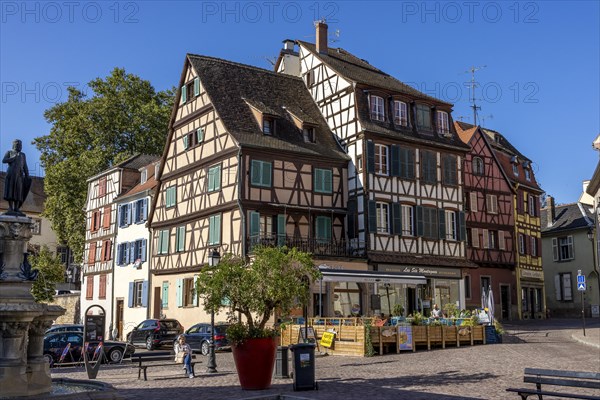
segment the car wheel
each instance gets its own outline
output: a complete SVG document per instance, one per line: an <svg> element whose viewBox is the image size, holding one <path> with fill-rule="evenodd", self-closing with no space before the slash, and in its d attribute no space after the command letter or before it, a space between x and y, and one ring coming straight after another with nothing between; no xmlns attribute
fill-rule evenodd
<svg viewBox="0 0 600 400"><path fill-rule="evenodd" d="M201 347L201 351L202 355L207 356L209 353L209 345L208 341L203 341Z"/></svg>
<svg viewBox="0 0 600 400"><path fill-rule="evenodd" d="M113 349L109 352L108 359L110 363L117 363L121 362L123 356L123 352L124 351L119 348L114 348L116 349Z"/></svg>
<svg viewBox="0 0 600 400"><path fill-rule="evenodd" d="M146 349L148 350L152 350L154 349L153 340L151 336L148 336L146 340Z"/></svg>
<svg viewBox="0 0 600 400"><path fill-rule="evenodd" d="M54 361L52 357L48 354L44 354L43 356L46 362L49 364L50 368L52 368L54 364Z"/></svg>

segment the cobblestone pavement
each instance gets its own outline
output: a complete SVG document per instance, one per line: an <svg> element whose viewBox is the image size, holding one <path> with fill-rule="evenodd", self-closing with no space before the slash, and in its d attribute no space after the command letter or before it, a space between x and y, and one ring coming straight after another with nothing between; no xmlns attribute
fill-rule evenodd
<svg viewBox="0 0 600 400"><path fill-rule="evenodd" d="M137 369L126 366L110 366L100 370L98 380L112 384L118 389L118 398L151 400L166 399L240 399L282 394L295 398L349 400L369 398L389 399L518 399L518 395L504 391L509 387L521 387L524 367L582 370L600 372L600 333L600 319L587 322L586 337L582 336L581 320L557 320L522 322L505 325L506 333L501 344L470 346L393 354L368 358L333 356L316 358L316 375L319 386L319 391L292 392L292 379L274 379L272 388L264 391L244 391L240 389L231 353L217 353L218 374L205 374L206 360L199 356L203 363L196 365L197 376L193 379L185 378L180 366L148 369L148 381L137 380ZM85 379L85 373L80 369L53 369L53 377ZM587 344L578 341L580 336Z"/></svg>

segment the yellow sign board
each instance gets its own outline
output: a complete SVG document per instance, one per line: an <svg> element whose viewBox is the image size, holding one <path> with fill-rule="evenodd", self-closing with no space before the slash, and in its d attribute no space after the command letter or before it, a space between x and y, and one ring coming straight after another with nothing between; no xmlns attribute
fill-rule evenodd
<svg viewBox="0 0 600 400"><path fill-rule="evenodd" d="M321 339L320 343L323 347L330 348L332 347L335 337L335 333L329 332L324 332Z"/></svg>

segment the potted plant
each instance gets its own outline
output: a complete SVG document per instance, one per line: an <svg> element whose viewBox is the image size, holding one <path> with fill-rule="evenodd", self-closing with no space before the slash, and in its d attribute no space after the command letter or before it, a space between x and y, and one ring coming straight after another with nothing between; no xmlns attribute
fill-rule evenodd
<svg viewBox="0 0 600 400"><path fill-rule="evenodd" d="M401 317L403 317L404 311L404 307L400 304L395 304L392 311L394 316Z"/></svg>
<svg viewBox="0 0 600 400"><path fill-rule="evenodd" d="M204 302L204 307L207 312L215 312L223 308L228 308L228 319L233 322L227 330L227 336L231 345L240 383L243 389L254 390L270 388L275 358L276 330L267 326L276 309L286 316L295 306L307 304L309 297L309 282L320 278L320 272L314 265L310 254L285 247L254 247L254 258L250 262L230 254L224 255L217 267L203 269L197 281L197 289Z"/></svg>

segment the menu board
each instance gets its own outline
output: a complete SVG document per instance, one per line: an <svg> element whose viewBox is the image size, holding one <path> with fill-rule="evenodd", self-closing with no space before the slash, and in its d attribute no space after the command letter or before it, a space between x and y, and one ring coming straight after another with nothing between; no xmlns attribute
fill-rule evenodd
<svg viewBox="0 0 600 400"><path fill-rule="evenodd" d="M84 325L85 336L84 341L89 342L103 342L104 340L105 316L103 315L85 315L85 327Z"/></svg>
<svg viewBox="0 0 600 400"><path fill-rule="evenodd" d="M408 325L404 326L405 325L397 325L398 332L398 336L399 350L413 350L412 330L412 326Z"/></svg>

